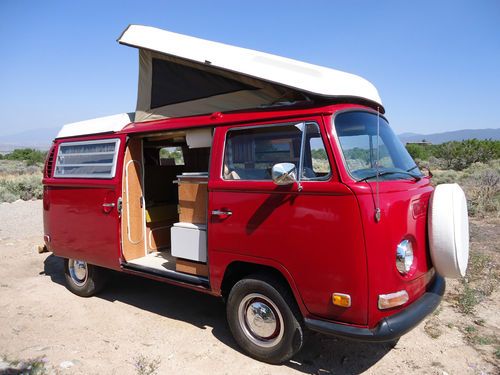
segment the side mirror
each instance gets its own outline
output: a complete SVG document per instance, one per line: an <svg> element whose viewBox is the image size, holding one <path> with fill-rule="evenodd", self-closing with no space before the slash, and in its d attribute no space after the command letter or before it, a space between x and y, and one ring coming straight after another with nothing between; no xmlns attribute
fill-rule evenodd
<svg viewBox="0 0 500 375"><path fill-rule="evenodd" d="M296 166L292 163L277 163L272 168L272 179L275 184L280 185L287 185L292 184L297 181L296 170Z"/></svg>

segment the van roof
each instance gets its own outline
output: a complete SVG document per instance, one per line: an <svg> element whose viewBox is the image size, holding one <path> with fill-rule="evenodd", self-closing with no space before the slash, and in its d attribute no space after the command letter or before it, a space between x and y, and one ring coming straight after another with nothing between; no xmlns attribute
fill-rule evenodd
<svg viewBox="0 0 500 375"><path fill-rule="evenodd" d="M140 57L139 72L138 97L135 121L140 122L169 117L183 117L218 112L222 112L288 105L305 102L314 103L354 102L370 106L373 108L382 107L382 102L375 86L363 78L356 75L271 54L179 34L148 26L130 25L118 39L119 43L138 48Z"/></svg>
<svg viewBox="0 0 500 375"><path fill-rule="evenodd" d="M193 116L221 112L262 109L331 104L348 102L360 104L384 111L378 91L373 84L361 77L348 73L266 53L183 35L152 27L131 24L118 39L119 43L138 48L140 57L137 107L135 113L127 113L64 125L56 138L119 131L132 122L137 123L167 118Z"/></svg>

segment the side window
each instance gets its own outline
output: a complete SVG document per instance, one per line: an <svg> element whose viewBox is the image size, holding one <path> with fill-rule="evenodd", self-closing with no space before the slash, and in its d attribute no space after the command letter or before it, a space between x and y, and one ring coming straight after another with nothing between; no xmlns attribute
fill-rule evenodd
<svg viewBox="0 0 500 375"><path fill-rule="evenodd" d="M184 160L182 149L181 147L164 147L160 149L159 154L160 165L165 166L180 166L185 165Z"/></svg>
<svg viewBox="0 0 500 375"><path fill-rule="evenodd" d="M57 156L54 177L61 178L113 178L115 174L117 155L120 139L107 139L103 140L80 142L66 142L60 144Z"/></svg>
<svg viewBox="0 0 500 375"><path fill-rule="evenodd" d="M321 179L329 175L330 169L325 150L321 140L318 124L312 123L307 124L306 138L304 138L304 123L297 124L261 126L249 129L237 129L231 130L227 133L224 160L223 178L227 180L271 180L271 170L274 164L286 162L295 164L298 172L303 157L303 168L302 179L307 180ZM304 142L305 146L301 154L301 146Z"/></svg>
<svg viewBox="0 0 500 375"><path fill-rule="evenodd" d="M331 172L330 164L328 158L325 147L322 140L319 127L316 123L308 123L307 126L305 147L304 154L304 161L303 174L302 176L304 180L325 180L330 176Z"/></svg>
<svg viewBox="0 0 500 375"><path fill-rule="evenodd" d="M261 180L271 180L271 169L274 164L285 162L294 163L298 171L300 156L300 151L302 135L302 129L294 125L286 125L282 126L264 126L241 130L237 129L229 131L227 135L223 175L224 179Z"/></svg>

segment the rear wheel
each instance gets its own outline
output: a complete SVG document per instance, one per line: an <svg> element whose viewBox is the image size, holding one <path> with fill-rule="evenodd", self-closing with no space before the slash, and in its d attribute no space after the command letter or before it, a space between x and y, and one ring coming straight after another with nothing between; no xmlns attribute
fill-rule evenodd
<svg viewBox="0 0 500 375"><path fill-rule="evenodd" d="M84 261L73 259L64 259L64 266L66 285L69 290L77 295L84 297L89 297L99 292L104 287L106 280L105 270L99 267L89 264Z"/></svg>
<svg viewBox="0 0 500 375"><path fill-rule="evenodd" d="M231 289L227 303L227 318L230 329L236 341L243 350L252 357L265 362L276 364L281 363L289 359L301 349L304 338L300 315L296 307L295 302L288 289L277 280L260 275L254 275L239 281Z"/></svg>

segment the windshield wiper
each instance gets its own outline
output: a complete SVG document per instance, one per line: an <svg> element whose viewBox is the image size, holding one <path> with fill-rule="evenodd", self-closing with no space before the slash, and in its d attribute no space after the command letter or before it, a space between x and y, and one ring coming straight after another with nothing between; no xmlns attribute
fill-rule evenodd
<svg viewBox="0 0 500 375"><path fill-rule="evenodd" d="M406 172L410 172L415 169L418 168L418 165L416 165L412 167L411 168L406 170Z"/></svg>
<svg viewBox="0 0 500 375"><path fill-rule="evenodd" d="M416 182L421 180L421 176L416 175L402 170L400 171L383 171L379 173L378 172L378 176L382 176L392 174L403 174L408 175L414 178ZM376 174L365 177L357 181L360 182L365 181L377 177L377 174Z"/></svg>

